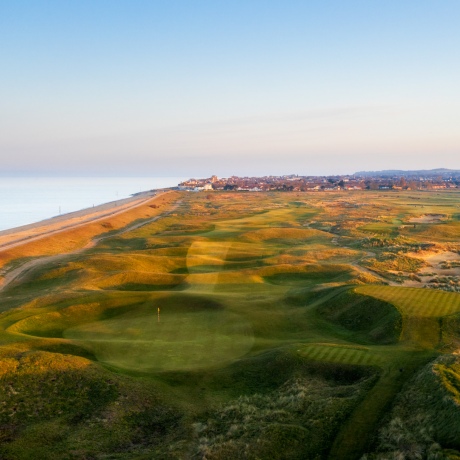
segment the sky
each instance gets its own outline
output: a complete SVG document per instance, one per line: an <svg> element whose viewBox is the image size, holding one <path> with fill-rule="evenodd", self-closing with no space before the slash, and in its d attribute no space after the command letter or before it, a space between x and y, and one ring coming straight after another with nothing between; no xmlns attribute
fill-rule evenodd
<svg viewBox="0 0 460 460"><path fill-rule="evenodd" d="M192 0L30 0L0 0L0 175L96 175L211 176L287 174L312 175L347 174L362 170L451 168L460 169L460 30L460 0Z"/></svg>

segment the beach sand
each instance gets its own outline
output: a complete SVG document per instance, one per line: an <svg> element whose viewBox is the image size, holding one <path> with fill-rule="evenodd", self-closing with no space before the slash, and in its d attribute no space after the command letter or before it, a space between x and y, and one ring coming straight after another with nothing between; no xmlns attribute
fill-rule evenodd
<svg viewBox="0 0 460 460"><path fill-rule="evenodd" d="M58 216L34 223L6 230L0 231L0 251L10 249L17 246L55 233L99 220L130 209L140 205L146 202L159 194L164 193L164 189L148 191L139 193L131 197L107 203Z"/></svg>
<svg viewBox="0 0 460 460"><path fill-rule="evenodd" d="M30 271L46 264L66 259L69 255L81 253L104 239L114 236L101 230L105 223L111 225L115 222L116 235L119 236L153 222L174 212L182 201L171 202L165 196L173 191L166 189L140 193L130 198L67 214L15 229L4 231L0 237L0 292ZM60 240L68 243L70 237L70 245L65 243L61 246L52 247L53 236L60 234L65 238ZM10 260L32 257L32 260L24 260L18 265L10 266L6 265ZM166 211L156 209L163 206L165 201L171 204ZM75 244L75 235L80 242ZM150 209L146 215L146 206ZM138 221L141 215L143 220ZM82 233L83 237L77 237Z"/></svg>

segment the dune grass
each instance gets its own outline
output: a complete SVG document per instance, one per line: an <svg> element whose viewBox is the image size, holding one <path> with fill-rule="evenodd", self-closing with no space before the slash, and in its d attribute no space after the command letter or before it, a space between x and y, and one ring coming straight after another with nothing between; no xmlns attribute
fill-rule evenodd
<svg viewBox="0 0 460 460"><path fill-rule="evenodd" d="M11 249L1 252L0 257L0 268L9 262L22 257L33 257L65 253L79 249L90 243L93 238L99 235L106 233L108 228L112 231L121 229L137 219L146 219L151 218L160 214L162 208L153 208L149 206L155 202L166 207L177 200L178 195L172 191L171 193L163 194L139 206L116 215L105 218L101 221L80 226L74 229L65 230L59 233L58 236L45 236L36 241L26 243Z"/></svg>

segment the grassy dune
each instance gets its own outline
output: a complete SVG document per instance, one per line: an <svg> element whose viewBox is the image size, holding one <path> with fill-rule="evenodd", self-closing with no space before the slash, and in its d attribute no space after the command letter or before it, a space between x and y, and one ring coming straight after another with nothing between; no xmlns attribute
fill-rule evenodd
<svg viewBox="0 0 460 460"><path fill-rule="evenodd" d="M151 218L160 214L161 208L154 208L149 205L161 203L161 206L168 206L173 202L177 200L178 195L173 192L155 197L151 200L140 206L116 215L105 218L101 221L80 226L78 228L61 231L58 236L46 236L36 241L30 242L0 253L0 268L11 261L25 257L33 257L65 253L79 249L90 243L93 238L104 233L121 229L130 223L138 219L146 219Z"/></svg>
<svg viewBox="0 0 460 460"><path fill-rule="evenodd" d="M405 426L411 425L402 409L406 397L421 388L434 399L425 408L422 397L416 400L422 427L441 422L430 408L438 407L445 416L441 428L429 435L444 457L455 458L459 395L460 375L454 353L460 346L460 293L400 285L422 265L416 251L453 249L458 241L440 228L457 228L453 210L459 194L366 192L349 194L241 193L186 194L177 192L160 197L160 208L144 206L115 217L104 227L97 223L19 247L0 255L11 267L20 267L24 257L59 254L24 272L0 292L0 358L1 364L0 457L5 459L54 458L268 459L359 458L365 453L378 459L381 436L390 428L381 422L399 418ZM428 211L447 215L446 222L412 226L404 224ZM392 272L395 267L403 273L397 280ZM84 247L103 233L105 238Z"/></svg>

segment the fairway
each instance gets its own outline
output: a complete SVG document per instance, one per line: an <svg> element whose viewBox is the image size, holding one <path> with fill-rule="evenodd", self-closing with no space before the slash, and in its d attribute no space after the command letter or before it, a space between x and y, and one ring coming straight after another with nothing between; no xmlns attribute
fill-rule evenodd
<svg viewBox="0 0 460 460"><path fill-rule="evenodd" d="M313 360L323 362L327 362L340 363L354 365L375 365L377 366L385 364L385 359L373 350L365 347L357 347L335 344L311 344L299 349L301 355Z"/></svg>
<svg viewBox="0 0 460 460"><path fill-rule="evenodd" d="M355 288L355 291L362 294L372 296L381 300L391 303L397 307L403 315L422 317L439 317L451 315L460 312L460 294L431 290L423 290L412 288L404 288L388 286L367 286Z"/></svg>

